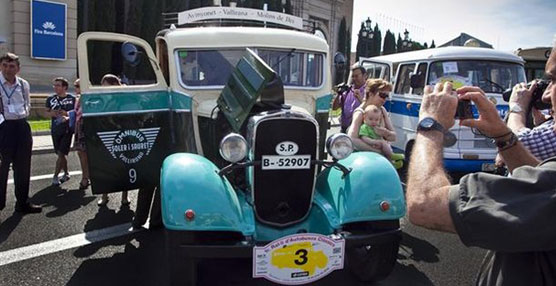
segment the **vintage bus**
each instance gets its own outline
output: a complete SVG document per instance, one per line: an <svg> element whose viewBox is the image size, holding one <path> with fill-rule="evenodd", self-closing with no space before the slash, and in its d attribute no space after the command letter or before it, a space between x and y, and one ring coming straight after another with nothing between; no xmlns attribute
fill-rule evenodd
<svg viewBox="0 0 556 286"><path fill-rule="evenodd" d="M513 54L484 48L462 47L446 47L442 48L429 49L368 58L361 58L360 62L368 71L369 77L391 78L394 88L389 100L385 105L390 114L398 138L393 144L393 148L399 152L405 153L407 160L411 151L415 137L419 110L425 85L433 85L439 82L451 81L456 88L468 85L477 86L484 90L488 98L496 105L501 117L505 116L508 110L507 102L503 101L502 94L506 89L511 88L518 83L526 81L523 59ZM495 171L494 161L497 151L491 140L483 136L476 130L461 126L457 123L450 129L458 139L453 146L444 149L444 163L447 170L455 172ZM473 105L473 112L477 117L477 111Z"/></svg>

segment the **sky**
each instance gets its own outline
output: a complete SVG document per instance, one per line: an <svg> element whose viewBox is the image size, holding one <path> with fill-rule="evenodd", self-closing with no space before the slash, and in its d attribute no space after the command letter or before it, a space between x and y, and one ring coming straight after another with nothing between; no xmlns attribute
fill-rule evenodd
<svg viewBox="0 0 556 286"><path fill-rule="evenodd" d="M377 22L383 36L388 28L396 33L400 32L402 37L405 27L410 32L409 37L422 43L426 42L430 45L433 38L437 46L445 43L457 37L463 32L488 43L498 50L513 52L519 48L548 47L552 46L556 36L556 0L457 0L354 0L354 9L352 29L352 51L356 50L357 34L363 21L370 17L373 28Z"/></svg>

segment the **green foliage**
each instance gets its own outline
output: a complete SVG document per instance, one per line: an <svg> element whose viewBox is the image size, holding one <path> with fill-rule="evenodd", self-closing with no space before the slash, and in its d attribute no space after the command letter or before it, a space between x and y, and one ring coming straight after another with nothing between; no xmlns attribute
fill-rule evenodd
<svg viewBox="0 0 556 286"><path fill-rule="evenodd" d="M284 5L285 13L292 15L293 15L292 5L291 4L291 0L286 0L285 7Z"/></svg>
<svg viewBox="0 0 556 286"><path fill-rule="evenodd" d="M348 44L348 40L349 30L347 30L345 17L343 17L340 23L338 30L338 41L337 51L343 54L346 58L346 65L349 66L350 47ZM346 72L344 67L344 69L336 69L335 84L345 82L345 77L347 76Z"/></svg>
<svg viewBox="0 0 556 286"><path fill-rule="evenodd" d="M402 52L403 48L403 43L402 43L403 41L399 33L398 34L396 45L396 53L401 52Z"/></svg>
<svg viewBox="0 0 556 286"><path fill-rule="evenodd" d="M396 42L394 34L388 30L387 29L384 39L383 54L385 55L392 54L396 53Z"/></svg>
<svg viewBox="0 0 556 286"><path fill-rule="evenodd" d="M436 46L434 40L432 40L430 48L436 48Z"/></svg>
<svg viewBox="0 0 556 286"><path fill-rule="evenodd" d="M375 24L374 31L373 29L374 36L371 43L372 46L370 55L368 56L378 56L381 54L382 38L381 30L379 29L378 24Z"/></svg>

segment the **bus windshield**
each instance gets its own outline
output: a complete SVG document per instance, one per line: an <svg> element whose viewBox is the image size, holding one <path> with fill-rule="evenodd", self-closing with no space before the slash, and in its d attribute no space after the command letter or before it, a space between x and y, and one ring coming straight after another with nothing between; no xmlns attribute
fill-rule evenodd
<svg viewBox="0 0 556 286"><path fill-rule="evenodd" d="M181 77L181 84L188 87L224 86L227 82L228 78L241 57L245 53L245 49L239 48L232 49L210 50L181 50L177 51L179 62L178 70ZM279 50L264 48L253 49L282 79L284 86L289 87L312 88L320 87L324 81L324 73L325 57L323 53L318 53L303 51L293 50Z"/></svg>
<svg viewBox="0 0 556 286"><path fill-rule="evenodd" d="M449 81L453 82L454 89L463 86L475 86L479 87L484 91L488 93L503 93L506 89L511 88L518 83L526 81L524 69L522 65L516 63L512 63L495 61L473 60L462 60L458 61L441 61L431 63L429 70L428 85L434 85L439 82L444 82Z"/></svg>

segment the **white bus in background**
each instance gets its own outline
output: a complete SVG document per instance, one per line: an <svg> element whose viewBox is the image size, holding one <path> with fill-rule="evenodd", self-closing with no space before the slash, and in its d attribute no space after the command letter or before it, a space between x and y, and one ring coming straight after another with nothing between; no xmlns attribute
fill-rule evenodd
<svg viewBox="0 0 556 286"><path fill-rule="evenodd" d="M488 98L496 105L501 117L505 116L508 110L508 105L502 98L502 92L520 82L525 82L526 78L522 59L514 54L483 48L459 47L447 47L443 48L429 49L369 58L360 58L359 63L367 69L369 78L381 78L392 81L394 89L385 107L389 111L398 139L391 145L396 152L405 153L407 161L414 142L418 120L418 114L425 85L433 85L439 82L452 81L456 88L467 85L477 86L484 90ZM497 151L491 140L481 135L478 131L460 125L456 119L456 124L450 129L458 139L454 146L444 148L444 163L446 170L454 172L494 171L494 161ZM477 117L477 110L473 105L473 114Z"/></svg>

